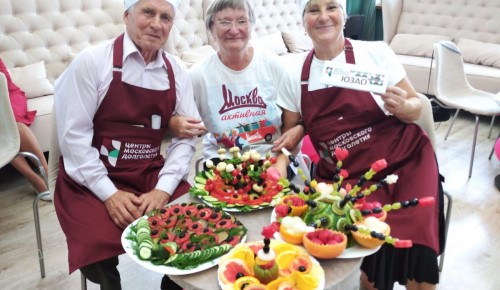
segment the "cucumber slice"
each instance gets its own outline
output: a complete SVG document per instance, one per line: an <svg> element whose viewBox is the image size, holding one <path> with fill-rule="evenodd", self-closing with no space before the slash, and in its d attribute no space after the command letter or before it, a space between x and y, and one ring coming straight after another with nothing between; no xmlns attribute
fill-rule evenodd
<svg viewBox="0 0 500 290"><path fill-rule="evenodd" d="M200 176L195 176L195 178L194 178L196 182L202 184L206 184L206 181L208 181L204 178Z"/></svg>
<svg viewBox="0 0 500 290"><path fill-rule="evenodd" d="M201 197L206 201L211 202L215 202L219 201L218 199L212 196L208 195L204 196Z"/></svg>
<svg viewBox="0 0 500 290"><path fill-rule="evenodd" d="M205 174L207 178L212 180L215 179L215 175L211 169L210 171L206 171Z"/></svg>
<svg viewBox="0 0 500 290"><path fill-rule="evenodd" d="M152 252L151 248L143 247L139 249L139 257L143 260L147 260L151 258L151 254Z"/></svg>

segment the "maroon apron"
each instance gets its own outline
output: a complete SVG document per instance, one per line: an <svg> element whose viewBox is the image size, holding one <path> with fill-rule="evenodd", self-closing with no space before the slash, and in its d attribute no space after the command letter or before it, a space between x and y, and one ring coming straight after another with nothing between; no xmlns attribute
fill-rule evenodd
<svg viewBox="0 0 500 290"><path fill-rule="evenodd" d="M407 124L392 116L386 116L369 93L355 90L334 87L308 92L308 80L314 52L312 50L304 62L301 79L301 108L304 122L315 149L321 157L317 164L316 179L330 183L336 168L336 160L333 156L335 147L347 148L350 154L343 162L343 168L349 172L349 178L343 183L354 185L376 160L385 158L388 164L387 168L376 174L366 185L373 184L391 174L396 174L399 178L396 184L383 187L367 197L367 201L379 201L382 205L422 197L431 196L435 198L435 205L430 207L412 207L389 212L386 222L391 226L391 235L401 239L411 239L414 243L430 247L438 253L439 249L438 222L439 211L438 184L438 171L433 149L429 139L422 129L416 124ZM350 43L346 38L345 43L346 62L355 64L354 53Z"/></svg>
<svg viewBox="0 0 500 290"><path fill-rule="evenodd" d="M164 54L163 58L167 67L168 77L171 88L167 90L152 90L134 86L121 81L123 57L123 34L115 40L113 56L113 78L108 91L94 117L94 134L92 144L100 153L100 158L108 171L108 175L118 189L134 193L138 196L154 189L157 183L160 170L163 168L165 160L160 153L161 144L166 132L168 123L176 104L175 81L171 65ZM85 187L77 184L67 174L64 167L64 158L61 156L55 192L56 197L54 201L57 215L62 228L67 238L69 267L70 273L79 268L124 253L121 243L122 229L115 225L101 200ZM189 183L181 182L172 196L170 202L188 191ZM151 115L161 115L161 125L159 129L151 129Z"/></svg>

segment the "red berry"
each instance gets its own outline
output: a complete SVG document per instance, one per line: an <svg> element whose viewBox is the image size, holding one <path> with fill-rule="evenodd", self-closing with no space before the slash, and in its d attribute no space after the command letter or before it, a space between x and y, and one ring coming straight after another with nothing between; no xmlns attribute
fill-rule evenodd
<svg viewBox="0 0 500 290"><path fill-rule="evenodd" d="M277 158L273 156L274 157L270 157L269 160L271 163L271 164L275 164L277 162Z"/></svg>
<svg viewBox="0 0 500 290"><path fill-rule="evenodd" d="M343 238L344 239L342 235L338 234L333 234L332 239L330 240L334 240L336 243L340 243L343 242Z"/></svg>
<svg viewBox="0 0 500 290"><path fill-rule="evenodd" d="M318 238L313 238L315 239L311 239L310 238L311 242L318 244L324 244L323 241Z"/></svg>
<svg viewBox="0 0 500 290"><path fill-rule="evenodd" d="M309 232L305 235L307 235L307 238L311 239L309 240L317 239L317 232L315 231L311 232Z"/></svg>
<svg viewBox="0 0 500 290"><path fill-rule="evenodd" d="M325 243L328 245L332 245L337 244L343 241L338 241L334 239L330 239L332 240L329 240Z"/></svg>
<svg viewBox="0 0 500 290"><path fill-rule="evenodd" d="M261 172L260 177L260 178L265 180L266 178L267 180L267 174L265 172Z"/></svg>
<svg viewBox="0 0 500 290"><path fill-rule="evenodd" d="M232 176L236 176L240 174L240 171L237 169L236 169L231 172Z"/></svg>
<svg viewBox="0 0 500 290"><path fill-rule="evenodd" d="M318 233L318 238L324 242L322 243L326 243L325 244L330 240L331 240L334 235L330 230L319 230Z"/></svg>

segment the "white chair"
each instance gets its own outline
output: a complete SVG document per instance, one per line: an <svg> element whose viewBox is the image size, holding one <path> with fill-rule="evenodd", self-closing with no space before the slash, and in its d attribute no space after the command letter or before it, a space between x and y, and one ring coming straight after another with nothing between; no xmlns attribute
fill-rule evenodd
<svg viewBox="0 0 500 290"><path fill-rule="evenodd" d="M500 107L495 101L495 94L490 93L473 88L468 82L465 75L463 61L460 51L455 44L449 41L441 41L434 44L434 53L436 61L436 71L434 79L436 102L446 108L457 109L452 122L445 136L446 140L457 117L460 110L464 110L475 115L475 128L472 147L469 170L469 179L472 172L479 121L479 116L493 116L490 128L490 133L494 121L494 117L500 115Z"/></svg>
<svg viewBox="0 0 500 290"><path fill-rule="evenodd" d="M11 108L6 78L4 74L0 73L0 144L2 144L2 148L0 151L0 169L10 162L18 156L22 156L31 160L37 167L48 188L47 174L40 161L37 156L29 152L20 152L20 138L18 128ZM41 236L39 212L38 211L38 203L40 199L49 195L48 191L39 193L34 199L33 206L34 220L40 267L41 277L45 278L45 272L43 250Z"/></svg>
<svg viewBox="0 0 500 290"><path fill-rule="evenodd" d="M422 94L417 94L422 102L422 112L420 117L415 123L419 125L427 134L430 140L436 154L437 154L436 139L434 127L434 122L433 118L431 102L427 97ZM446 244L447 237L450 221L453 202L453 198L448 192L444 191L444 196L447 202L445 209L445 242ZM441 272L443 267L445 254L445 248L439 257L439 264L438 262L439 271Z"/></svg>
<svg viewBox="0 0 500 290"><path fill-rule="evenodd" d="M50 151L48 163L48 167L49 171L48 178L49 190L52 200L54 200L54 191L58 173L59 169L59 160L61 153L58 141L57 132L57 125L55 119L55 110L53 110L52 118L51 123L51 133L50 146L49 144ZM87 284L86 277L81 272L81 290L87 290Z"/></svg>

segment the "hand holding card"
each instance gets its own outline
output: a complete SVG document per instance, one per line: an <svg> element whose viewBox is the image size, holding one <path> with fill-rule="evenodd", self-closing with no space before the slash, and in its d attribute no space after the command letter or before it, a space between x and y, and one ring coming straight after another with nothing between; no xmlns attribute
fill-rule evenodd
<svg viewBox="0 0 500 290"><path fill-rule="evenodd" d="M325 61L320 81L324 84L339 87L371 92L379 94L385 93L387 85L387 74L385 70L377 67L364 67L346 63L344 64L331 61Z"/></svg>

